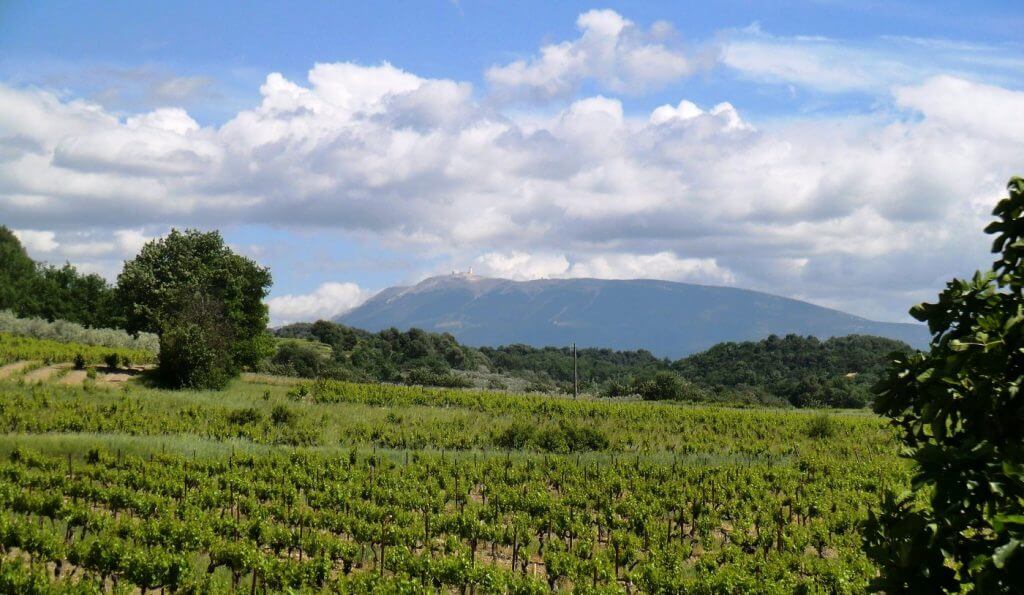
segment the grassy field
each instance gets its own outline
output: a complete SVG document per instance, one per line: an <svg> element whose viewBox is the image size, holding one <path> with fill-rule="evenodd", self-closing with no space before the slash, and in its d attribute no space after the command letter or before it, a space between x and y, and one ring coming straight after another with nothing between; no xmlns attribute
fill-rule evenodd
<svg viewBox="0 0 1024 595"><path fill-rule="evenodd" d="M0 383L0 498L3 544L32 565L4 565L0 588L112 589L115 584L220 592L262 590L369 592L471 591L492 592L795 592L862 592L875 570L860 550L859 523L884 492L905 486L909 475L886 423L869 413L738 409L414 387L315 382L253 376L238 380L224 392L167 391L148 385L144 375L117 386L90 381L70 386L56 381L28 383L15 374ZM18 496L27 483L37 498Z"/></svg>

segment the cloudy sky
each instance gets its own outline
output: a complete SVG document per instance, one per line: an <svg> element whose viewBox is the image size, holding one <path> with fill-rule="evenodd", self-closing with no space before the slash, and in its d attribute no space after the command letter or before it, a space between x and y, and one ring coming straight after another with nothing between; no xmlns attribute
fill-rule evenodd
<svg viewBox="0 0 1024 595"><path fill-rule="evenodd" d="M653 278L760 289L882 320L905 320L908 306L933 296L952 275L964 275L991 262L983 227L1009 176L1024 173L1024 12L1018 2L808 2L620 3L460 2L409 3L1 2L0 7L0 223L15 229L35 259L68 262L115 279L123 260L173 226L221 230L232 247L271 267L275 280L270 303L274 323L337 315L381 288L472 266L477 273L520 279L547 277Z"/></svg>

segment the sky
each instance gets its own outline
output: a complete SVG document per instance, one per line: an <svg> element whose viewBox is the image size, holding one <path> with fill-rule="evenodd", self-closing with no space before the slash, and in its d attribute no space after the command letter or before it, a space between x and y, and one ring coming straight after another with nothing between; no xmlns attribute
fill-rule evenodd
<svg viewBox="0 0 1024 595"><path fill-rule="evenodd" d="M116 278L124 260L172 228L219 229L232 248L270 267L275 281L268 301L273 324L337 316L384 288L458 270L516 279L576 277L649 278L749 288L805 300L878 320L906 321L909 306L934 297L950 278L990 266L990 239L982 231L1010 176L1024 173L1024 6L1017 2L612 2L230 2L0 2L0 223L14 229L34 258Z"/></svg>

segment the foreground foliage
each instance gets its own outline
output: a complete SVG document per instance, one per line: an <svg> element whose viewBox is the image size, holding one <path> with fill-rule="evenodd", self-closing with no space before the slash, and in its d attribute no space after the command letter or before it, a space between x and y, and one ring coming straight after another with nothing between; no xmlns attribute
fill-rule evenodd
<svg viewBox="0 0 1024 595"><path fill-rule="evenodd" d="M968 585L979 593L1017 593L1024 583L1024 396L1020 392L1024 371L1024 179L1016 178L1009 183L1009 196L998 204L993 214L999 218L985 230L996 235L992 252L1001 253L990 272L978 273L970 280L952 280L935 303L922 304L911 310L912 315L928 324L933 336L930 352L899 359L879 387L875 410L893 418L916 465L915 492L903 497L893 497L868 527L868 544L872 557L881 565L882 575L876 585L887 592L958 592Z"/></svg>

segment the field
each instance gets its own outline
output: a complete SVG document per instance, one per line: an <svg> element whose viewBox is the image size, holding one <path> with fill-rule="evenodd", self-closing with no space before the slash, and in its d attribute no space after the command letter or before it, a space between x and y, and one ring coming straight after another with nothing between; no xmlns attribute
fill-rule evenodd
<svg viewBox="0 0 1024 595"><path fill-rule="evenodd" d="M21 336L0 332L0 365L23 361L36 361L46 363L72 363L79 354L87 364L100 364L107 355L116 354L120 361L128 361L135 364L148 364L157 360L154 352L143 349L120 347L112 347L79 343L71 343L54 340Z"/></svg>
<svg viewBox="0 0 1024 595"><path fill-rule="evenodd" d="M909 475L886 423L869 413L738 409L396 386L299 381L248 375L224 392L172 392L149 387L143 376L113 388L101 383L26 382L16 374L0 382L0 503L0 535L7 555L0 574L0 591L154 589L199 591L482 592L862 592L875 570L861 551L858 524L885 491L906 485Z"/></svg>

